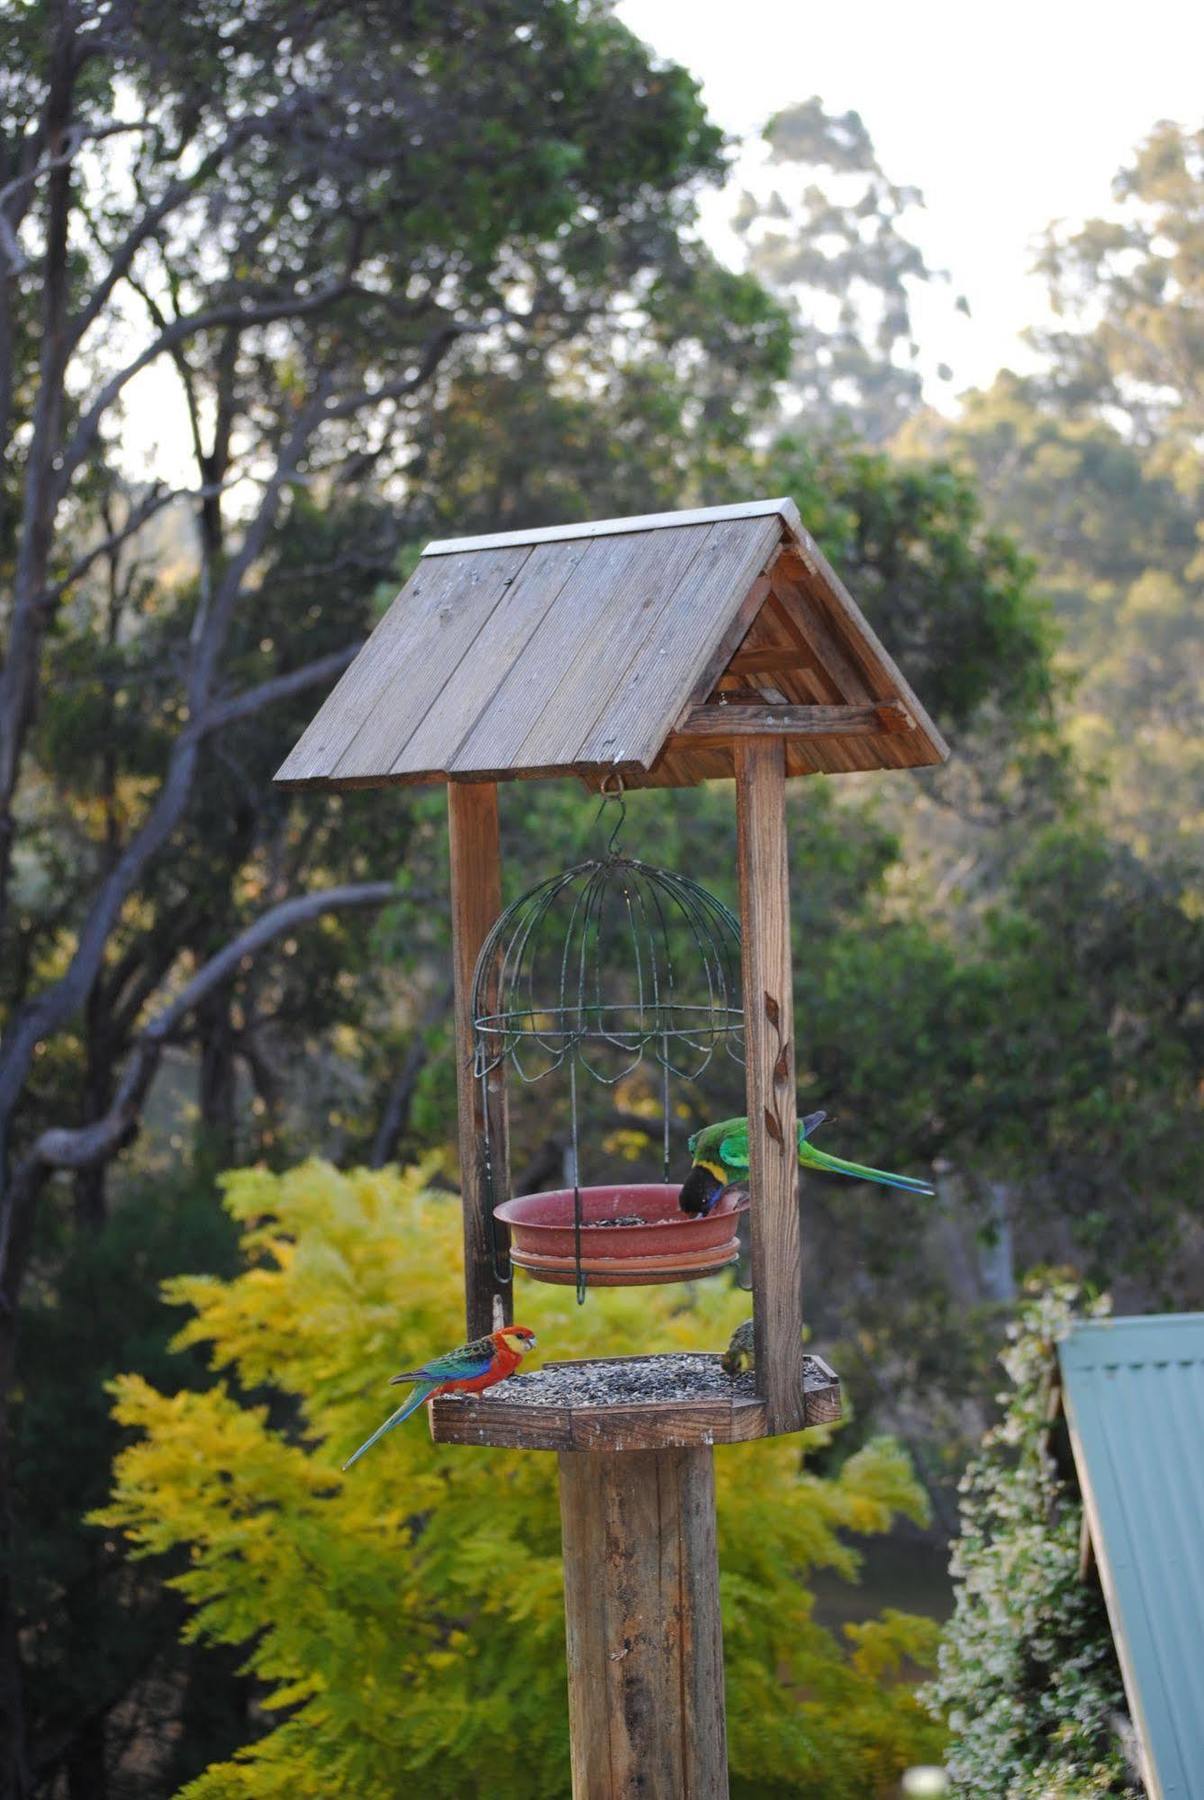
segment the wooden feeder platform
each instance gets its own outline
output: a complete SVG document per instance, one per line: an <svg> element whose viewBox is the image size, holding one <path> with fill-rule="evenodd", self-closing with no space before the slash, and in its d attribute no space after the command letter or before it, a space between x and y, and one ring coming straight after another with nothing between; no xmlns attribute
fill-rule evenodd
<svg viewBox="0 0 1204 1800"><path fill-rule="evenodd" d="M766 1406L750 1373L731 1378L722 1369L717 1353L671 1353L665 1354L549 1363L537 1372L518 1375L479 1395L450 1395L435 1399L429 1407L431 1437L439 1443L566 1451L624 1451L696 1447L747 1441L768 1435ZM805 1427L834 1423L842 1416L838 1377L821 1358L809 1354L799 1357Z"/></svg>

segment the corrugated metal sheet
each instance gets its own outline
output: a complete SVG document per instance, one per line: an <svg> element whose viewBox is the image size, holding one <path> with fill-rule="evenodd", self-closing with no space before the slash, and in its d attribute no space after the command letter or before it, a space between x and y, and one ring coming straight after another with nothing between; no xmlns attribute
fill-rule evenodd
<svg viewBox="0 0 1204 1800"><path fill-rule="evenodd" d="M774 651L785 666L772 685L793 704L899 700L913 725L901 733L787 738L787 773L915 766L942 761L948 750L920 704L804 530L791 501L774 501L435 543L277 773L282 784L344 787L452 778L479 779L577 771L592 779L618 767L629 785L684 785L733 771L730 746L670 739L686 708L707 699L743 642Z"/></svg>
<svg viewBox="0 0 1204 1800"><path fill-rule="evenodd" d="M1155 1800L1204 1800L1204 1313L1081 1322L1059 1349L1066 1413L1093 1543L1132 1712L1142 1745L1148 1789Z"/></svg>

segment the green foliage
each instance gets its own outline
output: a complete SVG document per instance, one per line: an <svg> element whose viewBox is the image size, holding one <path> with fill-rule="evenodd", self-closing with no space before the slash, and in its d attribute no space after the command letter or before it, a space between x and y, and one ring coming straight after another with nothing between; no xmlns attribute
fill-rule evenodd
<svg viewBox="0 0 1204 1800"><path fill-rule="evenodd" d="M136 1374L116 1382L116 1417L138 1437L118 1458L115 1496L101 1518L148 1556L188 1551L188 1569L172 1581L192 1606L191 1637L246 1646L248 1667L267 1685L266 1708L288 1716L236 1761L213 1768L187 1791L194 1800L352 1793L364 1800L417 1784L429 1796L562 1796L567 1781L562 1608L554 1463L542 1455L432 1447L419 1422L396 1433L345 1477L338 1463L383 1414L388 1371L459 1338L458 1206L424 1190L420 1175L336 1171L313 1162L280 1177L248 1170L227 1179L227 1205L242 1227L247 1269L232 1280L183 1276L168 1285L171 1299L192 1309L177 1345L207 1347L219 1381L205 1392L164 1393ZM783 1441L735 1447L717 1456L732 1765L736 1793L849 1800L887 1794L905 1764L936 1753L940 1742L899 1673L930 1656L936 1628L896 1613L852 1629L844 1648L812 1619L807 1571L828 1567L853 1580L859 1559L846 1537L886 1531L897 1513L920 1519L924 1504L901 1450L882 1440L851 1455L833 1480L799 1469L797 1446ZM747 1302L725 1284L700 1290L609 1290L578 1311L569 1290L529 1287L519 1310L556 1354L722 1345Z"/></svg>
<svg viewBox="0 0 1204 1800"><path fill-rule="evenodd" d="M988 527L974 485L947 464L901 465L844 439L817 446L810 437L786 435L772 443L766 457L773 484L796 498L806 521L870 618L888 634L892 652L943 729L958 735L983 713L1014 736L1048 723L1053 691L1051 668L1052 638L1046 604L1034 590L1033 567L1010 538Z"/></svg>
<svg viewBox="0 0 1204 1800"><path fill-rule="evenodd" d="M1042 260L1061 327L1035 336L1051 359L1050 384L1067 410L1115 407L1132 416L1146 445L1159 447L1161 465L1198 492L1200 431L1204 423L1204 382L1201 378L1200 333L1204 294L1204 273L1199 244L1199 202L1204 180L1204 133L1164 120L1156 124L1112 184L1118 217L1090 220L1077 227L1051 226Z"/></svg>
<svg viewBox="0 0 1204 1800"><path fill-rule="evenodd" d="M1200 857L1202 768L1197 716L1204 673L1204 560L1199 533L1204 395L1199 351L1204 295L1198 231L1204 183L1204 136L1164 120L1154 128L1113 183L1113 216L1050 228L1041 260L1057 319L1055 328L1032 334L1045 365L1024 380L1004 370L986 393L970 396L961 420L950 426L927 421L907 434L910 447L936 448L974 471L988 517L1040 560L1041 583L1062 625L1062 659L1076 680L1066 730L1081 760L1106 789L1106 813L1143 858Z"/></svg>
<svg viewBox="0 0 1204 1800"><path fill-rule="evenodd" d="M1090 1800L1142 1794L1117 1738L1117 1720L1125 1714L1123 1690L1101 1591L1078 1577L1081 1504L1050 1448L1049 1398L1056 1371L1056 1343L1065 1336L1080 1299L1075 1287L1060 1282L1030 1293L1002 1360L1012 1388L1001 1400L1005 1411L961 1481L961 1534L953 1549L952 1571L958 1584L955 1611L941 1644L939 1677L926 1692L932 1707L947 1718L952 1735L946 1765L966 1800ZM1094 1317L1108 1309L1098 1302L1088 1310Z"/></svg>
<svg viewBox="0 0 1204 1800"><path fill-rule="evenodd" d="M910 443L940 450L972 475L988 517L1038 560L1041 592L1053 607L1059 629L1059 661L1074 681L1063 728L1081 763L1096 776L1110 820L1144 856L1199 854L1201 754L1193 726L1204 669L1201 593L1204 570L1197 530L1199 484L1204 464L1181 447L1176 472L1169 468L1159 445L1144 443L1135 423L1119 420L1113 405L1066 413L1061 394L1049 394L1040 380L1003 373L986 393L971 396L957 426L911 434Z"/></svg>

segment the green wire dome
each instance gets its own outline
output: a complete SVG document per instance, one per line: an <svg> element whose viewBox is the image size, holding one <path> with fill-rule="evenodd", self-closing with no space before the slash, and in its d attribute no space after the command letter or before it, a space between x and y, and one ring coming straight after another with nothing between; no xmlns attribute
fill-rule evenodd
<svg viewBox="0 0 1204 1800"><path fill-rule="evenodd" d="M722 1047L735 1061L743 1061L743 1017L740 987L741 952L739 923L728 908L693 880L615 853L580 863L529 890L501 914L482 947L474 975L472 1002L478 1077L508 1059L524 1081L534 1081L567 1063L610 1085L619 1081L647 1057L681 1079L696 1079Z"/></svg>

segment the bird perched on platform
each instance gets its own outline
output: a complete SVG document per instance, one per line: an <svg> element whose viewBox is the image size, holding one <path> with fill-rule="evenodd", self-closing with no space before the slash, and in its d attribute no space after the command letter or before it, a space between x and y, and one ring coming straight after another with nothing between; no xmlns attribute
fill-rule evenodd
<svg viewBox="0 0 1204 1800"><path fill-rule="evenodd" d="M755 1349L754 1320L750 1318L737 1326L733 1332L727 1348L721 1359L721 1367L728 1376L734 1378L739 1374L753 1371L755 1367Z"/></svg>
<svg viewBox="0 0 1204 1800"><path fill-rule="evenodd" d="M688 1141L694 1164L679 1194L679 1206L686 1212L703 1217L712 1210L726 1187L746 1177L749 1168L748 1119L739 1117L704 1128ZM930 1196L935 1192L930 1184L920 1180L857 1164L820 1151L808 1140L828 1116L820 1110L798 1120L798 1160L802 1167L839 1174Z"/></svg>
<svg viewBox="0 0 1204 1800"><path fill-rule="evenodd" d="M515 1372L524 1357L536 1344L535 1333L523 1326L507 1326L421 1365L417 1370L397 1373L389 1384L414 1383L413 1391L406 1400L354 1453L342 1467L347 1470L384 1435L418 1409L428 1398L447 1393L475 1393L491 1387Z"/></svg>

